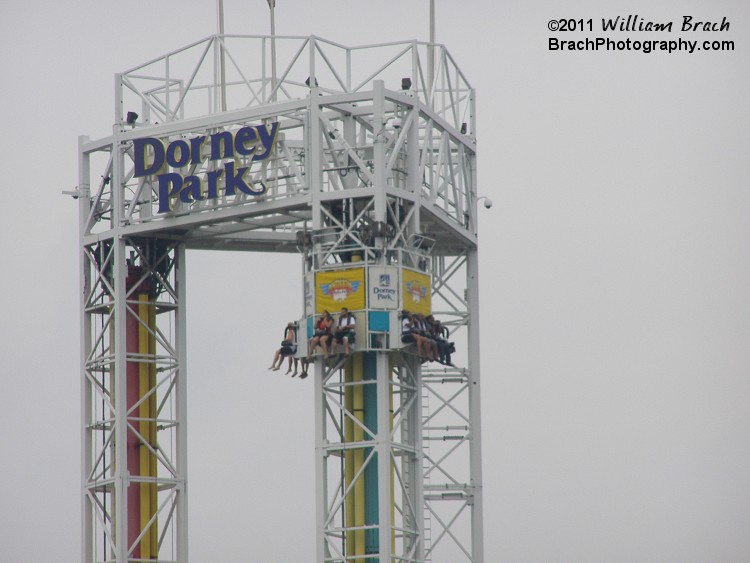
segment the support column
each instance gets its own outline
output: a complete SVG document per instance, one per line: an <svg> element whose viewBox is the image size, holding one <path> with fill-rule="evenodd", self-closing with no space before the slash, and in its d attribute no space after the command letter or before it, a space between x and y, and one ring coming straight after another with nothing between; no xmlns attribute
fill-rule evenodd
<svg viewBox="0 0 750 563"><path fill-rule="evenodd" d="M188 503L187 426L187 333L186 310L186 276L185 245L180 243L175 250L175 280L177 299L177 306L175 311L177 366L175 397L175 407L177 424L176 439L177 453L176 457L178 474L177 497L176 550L177 562L182 563L188 563Z"/></svg>
<svg viewBox="0 0 750 563"><path fill-rule="evenodd" d="M385 108L385 101L384 82L376 79L373 83L374 88L373 99L374 108L372 122L374 134L373 146L374 156L374 169L373 171L375 180L374 207L375 212L374 217L375 221L386 222L386 183L385 170L386 166L385 151L387 139L385 132L385 127L386 123L384 118Z"/></svg>
<svg viewBox="0 0 750 563"><path fill-rule="evenodd" d="M328 551L326 546L327 492L327 475L326 464L327 452L324 446L326 441L325 394L323 386L324 371L321 360L314 360L314 395L315 399L314 408L315 443L315 475L316 489L315 493L316 501L315 521L316 537L316 562L323 563L326 559Z"/></svg>
<svg viewBox="0 0 750 563"><path fill-rule="evenodd" d="M468 328L469 364L469 414L471 426L470 455L471 494L472 550L472 563L483 563L484 559L483 548L483 493L481 444L480 365L478 275L478 252L475 248L467 252L467 299L470 316Z"/></svg>
<svg viewBox="0 0 750 563"><path fill-rule="evenodd" d="M363 369L362 383L363 405L363 417L364 425L376 438L364 437L369 446L363 449L363 456L366 460L374 450L374 454L364 469L364 525L370 527L364 534L364 553L370 557L365 558L365 563L379 563L378 556L381 552L379 529L381 512L379 462L380 457L379 440L379 408L377 388L377 383L379 379L377 357L377 352L365 352L362 359Z"/></svg>
<svg viewBox="0 0 750 563"><path fill-rule="evenodd" d="M409 380L414 386L414 394L413 403L408 416L408 426L401 431L407 435L402 441L414 445L414 451L404 455L404 461L402 465L408 478L408 500L405 499L403 504L410 506L414 513L410 520L411 526L417 534L407 542L405 553L412 553L415 560L420 562L424 560L424 496L424 482L422 476L423 467L422 414L422 389L421 372L418 361L412 358L404 359L408 362L404 369L413 377ZM406 401L402 400L402 408Z"/></svg>
<svg viewBox="0 0 750 563"><path fill-rule="evenodd" d="M377 477L379 517L379 562L391 563L393 552L393 499L391 454L392 402L391 370L388 352L373 352L376 356L377 378L376 390L377 394L377 439L376 444L377 456Z"/></svg>
<svg viewBox="0 0 750 563"><path fill-rule="evenodd" d="M112 298L114 303L113 328L111 343L114 359L112 371L115 412L114 453L114 507L113 514L115 525L115 551L113 557L117 563L126 563L128 555L128 504L126 499L128 490L128 465L126 444L128 440L127 419L127 383L126 378L127 364L126 360L127 308L126 302L127 288L127 256L126 242L120 235L120 220L124 206L123 197L123 164L119 125L113 126L112 163L112 196L111 225L112 229L114 294ZM116 106L116 112L120 109L121 101ZM121 121L121 113L117 120Z"/></svg>
<svg viewBox="0 0 750 563"><path fill-rule="evenodd" d="M124 240L118 238L113 241L114 262L113 269L115 294L113 298L114 302L113 333L110 337L114 355L112 373L115 409L114 458L115 469L114 476L114 506L113 513L115 525L115 547L114 560L118 563L126 563L128 555L128 505L127 501L128 481L127 445L128 439L127 416L126 347L127 324L126 319L126 249Z"/></svg>
<svg viewBox="0 0 750 563"><path fill-rule="evenodd" d="M91 291L92 282L90 269L83 242L86 221L90 207L90 188L88 183L90 175L90 157L82 148L89 138L81 135L78 140L79 146L79 175L78 192L79 214L79 258L80 316L80 376L81 398L81 453L82 457L81 492L81 540L82 544L81 563L93 563L94 553L93 523L94 518L92 505L87 493L88 477L93 468L92 428L93 420L92 406L93 394L86 375L86 369L89 351L92 345L92 315L86 312L87 297Z"/></svg>

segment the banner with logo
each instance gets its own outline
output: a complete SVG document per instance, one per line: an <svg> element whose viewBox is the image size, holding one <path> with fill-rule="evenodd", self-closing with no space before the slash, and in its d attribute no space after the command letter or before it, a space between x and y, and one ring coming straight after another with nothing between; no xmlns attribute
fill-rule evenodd
<svg viewBox="0 0 750 563"><path fill-rule="evenodd" d="M365 280L364 267L330 272L317 272L315 282L315 307L316 313L320 313L324 310L328 310L332 314L338 312L343 306L351 310L365 309Z"/></svg>
<svg viewBox="0 0 750 563"><path fill-rule="evenodd" d="M378 309L395 310L399 308L399 283L398 268L392 267L370 267L368 271L368 305L370 309Z"/></svg>
<svg viewBox="0 0 750 563"><path fill-rule="evenodd" d="M410 270L406 269L402 269L402 281L403 309L410 312L420 314L429 315L431 311L430 294L430 279L428 275Z"/></svg>

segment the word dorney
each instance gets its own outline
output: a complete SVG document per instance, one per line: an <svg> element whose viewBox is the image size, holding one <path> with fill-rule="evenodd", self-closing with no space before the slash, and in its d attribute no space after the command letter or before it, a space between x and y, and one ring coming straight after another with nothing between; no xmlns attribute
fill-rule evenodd
<svg viewBox="0 0 750 563"><path fill-rule="evenodd" d="M234 195L238 192L258 197L268 190L261 182L257 187L244 177L251 166L236 167L235 157L250 157L252 162L265 160L273 153L279 124L275 122L268 125L246 126L235 131L222 131L206 136L199 136L187 140L179 139L166 144L162 139L147 137L133 140L134 156L134 178L156 175L158 183L158 214L171 211L171 200L178 197L185 204L219 197L219 180L224 176L223 195ZM197 175L183 175L176 172L167 172L168 167L175 169L191 166L198 166L205 158L212 161L230 159L223 167L205 172L205 191L203 184L204 178Z"/></svg>

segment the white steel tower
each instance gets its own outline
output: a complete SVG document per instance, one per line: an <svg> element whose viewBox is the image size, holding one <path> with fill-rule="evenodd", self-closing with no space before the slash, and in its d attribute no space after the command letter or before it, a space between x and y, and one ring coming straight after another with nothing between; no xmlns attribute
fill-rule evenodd
<svg viewBox="0 0 750 563"><path fill-rule="evenodd" d="M316 562L483 562L480 397L474 91L444 47L413 41L351 48L314 37L273 37L277 61L270 61L271 37L215 35L116 76L115 124L111 136L100 140L80 139L79 181L82 333L83 563L162 561L187 562L187 464L185 257L186 248L301 253L305 303L300 322L300 356L319 312L347 305L357 320L357 341L348 357L335 347L327 359L315 350L314 367L316 498ZM442 319L456 348L451 364L421 361L414 346L401 340L401 310Z"/></svg>

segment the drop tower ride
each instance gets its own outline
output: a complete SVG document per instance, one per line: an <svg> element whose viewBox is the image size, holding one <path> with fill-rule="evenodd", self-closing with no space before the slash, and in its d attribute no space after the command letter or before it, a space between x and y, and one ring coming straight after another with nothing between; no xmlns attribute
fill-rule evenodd
<svg viewBox="0 0 750 563"><path fill-rule="evenodd" d="M101 140L80 137L78 201L80 209L83 562L188 561L187 374L185 301L186 249L299 253L301 257L304 302L299 331L301 357L318 312L348 307L357 319L357 341L348 357L335 350L326 360L316 351L312 368L315 406L316 546L309 559L322 562L483 562L478 298L475 93L444 46L411 41L351 48L315 37L230 36L218 34L116 75L113 134ZM452 365L421 362L413 346L401 343L400 311L434 315L448 326L457 349Z"/></svg>

